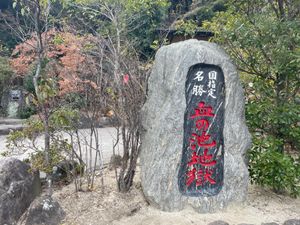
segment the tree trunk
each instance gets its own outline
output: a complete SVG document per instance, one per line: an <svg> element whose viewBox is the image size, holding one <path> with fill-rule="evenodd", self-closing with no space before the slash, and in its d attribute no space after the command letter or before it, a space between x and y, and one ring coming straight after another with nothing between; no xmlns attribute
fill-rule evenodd
<svg viewBox="0 0 300 225"><path fill-rule="evenodd" d="M36 49L38 57L37 60L37 65L35 74L33 78L33 82L36 96L37 97L39 106L41 107L42 117L44 128L44 151L46 166L49 167L51 162L50 161L50 138L49 121L49 117L47 108L46 104L42 98L41 95L39 88L38 82L40 78L41 74L42 67L42 63L44 59L44 50L45 52L42 35L43 31L40 22L41 24L41 6L39 1L37 1L36 6L35 17L34 15L35 30L37 37L37 45ZM52 181L51 174L47 174L48 191L48 195L51 196L52 194ZM48 0L47 10L50 10L50 1ZM47 28L47 24L46 22L46 26Z"/></svg>
<svg viewBox="0 0 300 225"><path fill-rule="evenodd" d="M139 151L139 141L140 135L138 130L131 130L129 134L124 133L126 132L125 126L123 130L122 128L122 134L124 149L124 153L122 161L122 167L119 175L118 184L118 188L120 192L127 192L129 191L131 186L132 186L133 180L135 173Z"/></svg>
<svg viewBox="0 0 300 225"><path fill-rule="evenodd" d="M283 74L276 74L276 105L278 109L282 107L283 107L285 100L283 95L282 94L285 88L285 75ZM276 138L280 140L280 139L284 138L284 134L281 130L281 129L283 125L278 121L278 122L276 125L276 129L275 134ZM278 147L277 151L281 153L285 152L284 151L284 145L283 143Z"/></svg>

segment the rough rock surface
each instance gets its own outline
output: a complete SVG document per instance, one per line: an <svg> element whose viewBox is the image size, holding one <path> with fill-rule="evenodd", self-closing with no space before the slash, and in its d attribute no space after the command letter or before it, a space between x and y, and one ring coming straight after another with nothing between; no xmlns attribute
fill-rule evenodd
<svg viewBox="0 0 300 225"><path fill-rule="evenodd" d="M27 211L25 212L21 218L18 223L18 225L59 225L65 216L65 213L57 201L47 196L43 196L34 200Z"/></svg>
<svg viewBox="0 0 300 225"><path fill-rule="evenodd" d="M226 222L221 220L217 220L219 221L215 221L208 224L209 225L228 225L230 224Z"/></svg>
<svg viewBox="0 0 300 225"><path fill-rule="evenodd" d="M283 225L300 225L300 219L291 219L286 221L285 221Z"/></svg>
<svg viewBox="0 0 300 225"><path fill-rule="evenodd" d="M251 143L250 135L245 124L244 111L244 96L242 87L235 67L230 60L226 53L215 44L203 41L189 40L162 47L157 53L154 66L149 81L149 93L147 101L142 111L144 132L142 139L141 160L141 172L142 186L145 196L149 202L161 209L167 211L177 211L190 206L200 213L212 212L225 207L231 202L243 202L246 197L248 182L248 172L245 158L245 154ZM222 69L225 79L225 117L223 134L225 150L224 163L224 183L221 192L217 195L210 197L188 197L180 194L178 186L178 173L182 154L184 114L186 108L185 89L185 81L190 67L198 63L202 63L216 65Z"/></svg>
<svg viewBox="0 0 300 225"><path fill-rule="evenodd" d="M263 223L260 225L278 225L280 224L273 222L269 222L271 223Z"/></svg>
<svg viewBox="0 0 300 225"><path fill-rule="evenodd" d="M0 224L14 224L21 216L29 206L34 199L40 192L41 188L38 174L31 174L29 171L30 167L28 165L17 159L11 158L4 158L0 160Z"/></svg>

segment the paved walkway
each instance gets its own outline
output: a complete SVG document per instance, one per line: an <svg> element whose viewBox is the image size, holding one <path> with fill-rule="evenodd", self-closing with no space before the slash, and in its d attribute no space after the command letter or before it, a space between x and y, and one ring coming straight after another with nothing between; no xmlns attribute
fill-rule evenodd
<svg viewBox="0 0 300 225"><path fill-rule="evenodd" d="M98 132L99 148L101 152L104 163L108 163L113 153L113 144L116 139L117 134L115 128L111 127L104 128L98 128L97 131ZM92 145L90 145L90 131L87 129L80 129L79 132L81 146L83 155L83 159L87 162L91 163L92 166L96 155L95 146L95 138L92 139ZM6 141L7 135L0 135L0 153L8 150L6 146ZM18 155L14 156L20 159L28 158L28 155L33 151L29 150L21 154L16 154ZM36 142L36 146L43 148L44 141L43 136L39 136ZM122 145L123 144L119 143L116 148L116 154L122 154ZM63 138L70 140L70 136L63 132ZM28 150L31 146L29 140L28 142L27 140L26 145L28 144ZM99 157L98 158L97 166L100 164ZM0 158L2 157L0 154ZM92 148L89 147L92 146Z"/></svg>

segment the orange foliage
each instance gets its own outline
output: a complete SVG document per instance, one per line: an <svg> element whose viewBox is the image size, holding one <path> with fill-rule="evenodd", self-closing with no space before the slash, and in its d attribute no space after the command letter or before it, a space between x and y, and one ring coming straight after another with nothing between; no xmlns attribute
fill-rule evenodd
<svg viewBox="0 0 300 225"><path fill-rule="evenodd" d="M50 31L42 35L45 44L45 57L48 62L43 75L50 77L59 77L60 95L62 95L73 92L82 92L87 85L93 89L97 89L97 85L91 78L91 73L97 72L95 67L94 69L95 60L83 51L94 46L95 40L92 36L84 36L80 37L68 32L59 32L55 30L50 30ZM34 70L34 65L37 57L36 48L36 38L33 37L22 44L17 45L12 54L11 65L14 70L16 75L23 77L25 76Z"/></svg>

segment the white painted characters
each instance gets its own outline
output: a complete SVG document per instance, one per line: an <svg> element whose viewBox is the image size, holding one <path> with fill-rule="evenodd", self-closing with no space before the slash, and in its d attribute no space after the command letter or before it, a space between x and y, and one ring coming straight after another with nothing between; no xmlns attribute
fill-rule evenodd
<svg viewBox="0 0 300 225"><path fill-rule="evenodd" d="M198 96L202 96L203 93L207 93L206 92L203 88L203 85L194 85L193 87L192 94Z"/></svg>
<svg viewBox="0 0 300 225"><path fill-rule="evenodd" d="M204 78L203 73L205 72L201 71L198 71L196 74L196 77L193 79L199 81L199 82L203 80Z"/></svg>
<svg viewBox="0 0 300 225"><path fill-rule="evenodd" d="M194 84L192 91L192 95L201 96L204 94L202 93L207 93L209 97L216 98L215 94L216 90L216 89L217 71L211 71L208 73L208 77L209 79L208 84L206 88L205 89L204 84ZM203 81L204 77L204 71L199 70L195 75L195 78L192 80L197 80L197 82L199 82Z"/></svg>
<svg viewBox="0 0 300 225"><path fill-rule="evenodd" d="M208 74L209 78L208 89L209 87L208 92L208 96L211 96L212 98L216 98L215 94L216 90L216 86L217 72L215 71L210 71Z"/></svg>

